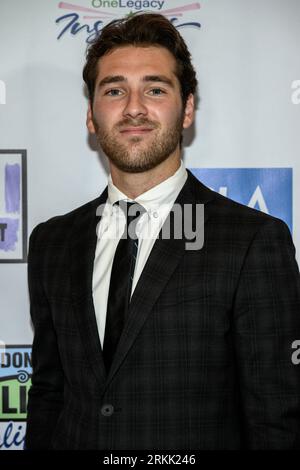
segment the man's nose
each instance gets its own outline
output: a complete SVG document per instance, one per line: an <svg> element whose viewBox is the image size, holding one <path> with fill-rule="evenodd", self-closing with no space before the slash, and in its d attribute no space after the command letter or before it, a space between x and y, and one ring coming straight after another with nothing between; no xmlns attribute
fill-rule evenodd
<svg viewBox="0 0 300 470"><path fill-rule="evenodd" d="M147 114L147 108L145 105L144 98L142 94L137 91L133 91L128 94L128 95L125 108L124 107L123 114L125 116L135 118L139 116L143 116Z"/></svg>

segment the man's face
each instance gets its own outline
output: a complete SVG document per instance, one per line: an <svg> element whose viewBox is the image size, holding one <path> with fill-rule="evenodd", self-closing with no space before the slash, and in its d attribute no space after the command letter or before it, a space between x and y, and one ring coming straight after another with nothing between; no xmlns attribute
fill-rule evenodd
<svg viewBox="0 0 300 470"><path fill-rule="evenodd" d="M191 94L184 109L180 92L180 85L175 73L176 62L171 53L163 47L142 47L126 46L114 50L100 59L98 63L98 75L96 80L93 107L88 109L87 125L90 132L96 134L100 145L112 164L122 171L133 173L150 170L175 154L180 155L179 142L183 128L189 127L193 120L193 97Z"/></svg>

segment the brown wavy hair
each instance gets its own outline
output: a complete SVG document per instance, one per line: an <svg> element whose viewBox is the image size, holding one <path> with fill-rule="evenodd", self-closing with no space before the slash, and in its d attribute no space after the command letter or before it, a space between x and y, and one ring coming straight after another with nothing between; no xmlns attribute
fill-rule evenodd
<svg viewBox="0 0 300 470"><path fill-rule="evenodd" d="M179 81L181 88L181 94L184 107L188 97L191 93L195 94L197 83L196 73L191 61L191 55L184 40L177 30L169 20L162 15L154 13L139 12L131 16L125 18L114 20L105 26L101 31L99 35L88 47L86 57L86 62L83 71L83 77L88 89L90 102L92 102L94 97L94 92L97 75L97 65L100 58L109 52L120 47L130 45L142 47L153 46L160 46L166 48L172 54L176 61L176 68L175 73Z"/></svg>

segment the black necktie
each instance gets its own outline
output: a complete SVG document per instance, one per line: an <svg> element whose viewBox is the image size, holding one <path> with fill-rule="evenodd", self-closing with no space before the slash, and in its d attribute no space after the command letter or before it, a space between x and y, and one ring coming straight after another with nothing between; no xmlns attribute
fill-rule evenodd
<svg viewBox="0 0 300 470"><path fill-rule="evenodd" d="M118 204L123 211L126 217L126 223L124 231L116 249L113 261L109 289L103 351L104 360L107 372L109 371L115 351L125 323L129 304L138 246L138 239L136 233L136 226L138 219L145 209L137 203L130 203L123 201L119 201Z"/></svg>

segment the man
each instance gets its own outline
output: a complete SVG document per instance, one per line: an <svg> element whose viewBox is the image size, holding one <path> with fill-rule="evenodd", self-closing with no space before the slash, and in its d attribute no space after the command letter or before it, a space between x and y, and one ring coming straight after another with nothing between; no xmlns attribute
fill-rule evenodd
<svg viewBox="0 0 300 470"><path fill-rule="evenodd" d="M197 82L186 45L176 29L162 15L138 14L109 24L89 49L83 75L90 95L86 126L96 137L109 160L110 172L107 189L96 199L64 216L56 217L36 227L31 235L29 258L29 282L32 319L35 331L32 356L33 364L32 386L29 393L26 445L28 449L258 449L300 449L300 372L291 360L293 341L300 338L300 283L294 248L288 228L282 221L234 202L210 190L184 169L180 153L182 129L190 127L194 118L194 96ZM178 236L175 206L181 209L204 207L204 245L187 246L186 232ZM200 227L196 210L183 223ZM171 227L169 237L161 235L167 225ZM131 236L127 233L130 223L133 228Z"/></svg>

